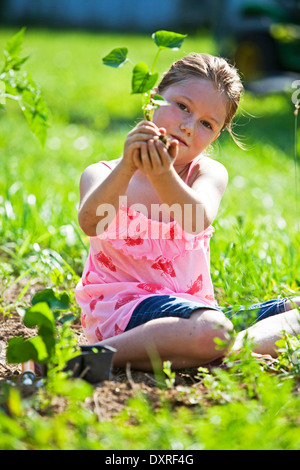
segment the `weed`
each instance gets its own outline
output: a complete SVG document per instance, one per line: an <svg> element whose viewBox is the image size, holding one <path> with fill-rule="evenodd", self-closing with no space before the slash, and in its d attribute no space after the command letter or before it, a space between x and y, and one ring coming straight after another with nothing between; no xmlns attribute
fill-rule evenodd
<svg viewBox="0 0 300 470"><path fill-rule="evenodd" d="M173 387L175 383L176 373L170 369L172 364L171 361L164 361L163 364L163 371L167 377L166 378L166 384L169 389Z"/></svg>
<svg viewBox="0 0 300 470"><path fill-rule="evenodd" d="M28 57L20 57L25 29L24 27L8 41L4 50L4 63L0 75L0 107L6 103L6 99L12 100L18 103L22 111L31 130L43 146L45 144L48 116L48 109L40 90L27 72L20 72L24 63L27 61Z"/></svg>

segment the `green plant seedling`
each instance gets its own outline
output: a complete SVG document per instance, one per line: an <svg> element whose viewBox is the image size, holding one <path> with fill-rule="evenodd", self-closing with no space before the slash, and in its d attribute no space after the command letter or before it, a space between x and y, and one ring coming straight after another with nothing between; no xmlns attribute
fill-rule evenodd
<svg viewBox="0 0 300 470"><path fill-rule="evenodd" d="M60 310L67 310L70 305L70 300L68 295L66 292L60 293L55 292L53 289L48 288L38 292L33 296L32 301L32 305L42 302L46 302L53 312L55 320L57 319L60 313Z"/></svg>
<svg viewBox="0 0 300 470"><path fill-rule="evenodd" d="M172 364L171 361L164 361L163 364L163 371L167 377L165 381L166 381L167 388L170 389L174 387L175 383L176 375L174 371L173 372L171 368Z"/></svg>
<svg viewBox="0 0 300 470"><path fill-rule="evenodd" d="M31 360L40 364L49 364L49 362L56 360L57 352L61 346L60 341L62 341L59 334L57 323L58 318L61 324L65 324L62 310L66 310L70 304L68 295L65 293L57 293L51 289L45 289L34 296L32 300L32 306L26 309L23 320L26 327L31 328L37 327L38 331L38 335L34 337L26 339L22 337L14 337L9 340L6 355L7 363L22 363ZM69 321L75 318L67 317Z"/></svg>
<svg viewBox="0 0 300 470"><path fill-rule="evenodd" d="M41 364L46 363L52 355L55 345L55 321L54 316L49 306L46 302L40 302L26 310L24 317L24 324L30 328L38 327L38 336L24 340L22 337L15 337L9 340L6 355L8 363L20 363L32 360Z"/></svg>
<svg viewBox="0 0 300 470"><path fill-rule="evenodd" d="M177 50L181 47L187 35L161 30L152 34L152 37L158 49L155 56L151 67L149 68L145 62L139 62L133 66L131 84L131 94L142 94L142 109L146 120L152 121L153 114L154 110L161 106L165 106L169 104L164 98L153 90L159 78L159 74L154 71L159 56L162 50L166 49ZM128 49L125 47L120 47L114 49L102 59L103 63L108 66L116 68L119 68L128 62L132 62L128 58Z"/></svg>
<svg viewBox="0 0 300 470"><path fill-rule="evenodd" d="M7 43L4 50L4 62L0 68L0 109L4 107L8 98L18 103L31 131L38 139L42 147L45 142L48 125L48 108L42 96L41 91L28 73L21 69L23 65L28 59L28 57L20 57L24 38L25 28L22 28L19 32L12 37Z"/></svg>

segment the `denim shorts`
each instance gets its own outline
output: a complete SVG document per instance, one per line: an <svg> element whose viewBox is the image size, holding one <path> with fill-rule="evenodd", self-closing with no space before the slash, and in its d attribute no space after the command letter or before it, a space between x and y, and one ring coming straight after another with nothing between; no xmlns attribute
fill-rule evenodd
<svg viewBox="0 0 300 470"><path fill-rule="evenodd" d="M280 313L285 312L285 303L288 298L282 298L270 300L260 303L252 304L249 306L213 307L207 305L199 301L191 301L168 295L155 295L147 298L141 302L134 310L125 331L126 331L143 324L151 320L166 317L176 317L188 319L193 312L198 309L211 309L223 312L225 316L233 322L234 326L238 326L238 329L246 328L257 322Z"/></svg>

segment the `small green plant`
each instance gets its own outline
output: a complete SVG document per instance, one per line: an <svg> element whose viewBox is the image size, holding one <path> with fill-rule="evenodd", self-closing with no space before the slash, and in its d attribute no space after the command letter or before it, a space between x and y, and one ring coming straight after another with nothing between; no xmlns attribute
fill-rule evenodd
<svg viewBox="0 0 300 470"><path fill-rule="evenodd" d="M42 145L44 145L48 126L48 108L42 96L40 88L36 84L28 73L21 69L28 57L20 57L22 48L25 28L23 28L8 41L4 50L4 62L0 70L0 109L5 106L7 98L18 103L32 132L38 139Z"/></svg>
<svg viewBox="0 0 300 470"><path fill-rule="evenodd" d="M161 95L155 93L153 89L159 78L159 74L154 71L161 51L165 49L178 50L183 43L187 35L161 30L152 34L153 39L158 48L151 67L149 68L145 62L140 62L133 66L131 85L131 94L142 94L142 108L145 119L151 121L154 110L161 106L166 106L168 104ZM128 49L125 47L120 47L114 49L102 59L105 65L116 68L122 67L125 63L129 62L128 55Z"/></svg>
<svg viewBox="0 0 300 470"><path fill-rule="evenodd" d="M23 320L25 325L29 328L38 328L38 332L37 336L25 339L22 337L14 337L9 340L7 350L6 357L8 363L22 363L31 360L39 364L46 364L58 371L63 369L67 361L76 356L78 352L72 339L71 331L68 324L74 318L65 313L69 306L69 297L65 292L61 293L57 293L52 289L45 289L34 296L32 300L32 306L26 309Z"/></svg>
<svg viewBox="0 0 300 470"><path fill-rule="evenodd" d="M300 334L294 336L287 333L288 332L282 331L282 339L276 342L276 346L278 347L278 354L277 369L282 372L286 376L300 379Z"/></svg>
<svg viewBox="0 0 300 470"><path fill-rule="evenodd" d="M173 387L175 383L176 374L171 368L172 364L171 361L164 361L163 364L163 371L167 377L165 380L167 388L169 389L173 388Z"/></svg>

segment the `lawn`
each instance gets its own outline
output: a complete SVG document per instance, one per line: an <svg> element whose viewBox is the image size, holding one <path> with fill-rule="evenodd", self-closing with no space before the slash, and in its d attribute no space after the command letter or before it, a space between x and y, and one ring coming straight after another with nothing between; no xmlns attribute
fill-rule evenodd
<svg viewBox="0 0 300 470"><path fill-rule="evenodd" d="M24 55L30 55L26 68L41 87L50 109L50 125L44 149L30 132L16 103L10 103L0 113L1 132L0 139L0 320L1 331L0 344L3 349L8 335L19 334L23 327L19 313L30 305L31 296L38 290L48 287L69 293L75 320L72 328L83 342L73 292L87 255L88 239L80 230L77 222L78 188L80 176L86 166L99 160L118 158L121 154L125 135L140 117L140 97L129 95L131 70L129 63L119 70L104 67L100 59L114 47L126 45L133 61L152 61L156 48L148 36L36 30L29 29L25 34ZM19 367L6 368L1 354L0 425L0 448L23 448L180 449L300 449L299 416L300 401L299 394L299 341L292 345L285 344L280 360L273 364L261 364L251 358L247 349L243 357L212 369L178 374L167 384L160 378L116 371L112 382L93 391L84 383L71 387L53 383L27 397L5 382L8 374L18 377ZM280 296L299 294L300 278L299 236L297 214L294 151L294 105L289 94L258 97L246 93L236 120L235 131L247 149L239 149L225 132L210 151L212 157L222 162L229 171L229 183L216 220L211 252L212 278L220 305L245 304ZM214 41L206 33L188 36L181 51L165 51L160 57L157 70L161 73L177 58L191 51L216 52ZM2 29L0 33L0 52L15 31ZM236 328L246 319L236 319ZM56 401L61 396L63 404Z"/></svg>

